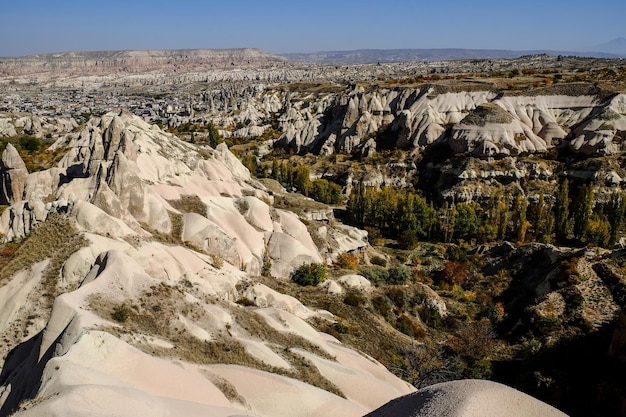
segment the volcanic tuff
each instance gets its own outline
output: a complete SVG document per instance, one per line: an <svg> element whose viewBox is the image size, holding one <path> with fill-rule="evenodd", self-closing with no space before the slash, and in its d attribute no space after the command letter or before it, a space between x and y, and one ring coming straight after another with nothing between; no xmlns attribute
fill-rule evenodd
<svg viewBox="0 0 626 417"><path fill-rule="evenodd" d="M0 75L10 75L15 76L46 73L71 75L80 74L143 73L154 71L165 72L178 72L204 70L229 67L237 65L252 66L274 62L281 62L285 59L257 49L249 48L240 49L197 49L175 50L140 50L89 52L68 52L37 55L15 58L0 58Z"/></svg>
<svg viewBox="0 0 626 417"><path fill-rule="evenodd" d="M187 415L229 415L250 412L255 415L327 415L330 408L344 415L361 415L390 399L413 390L380 365L338 343L334 338L316 331L303 320L313 317L334 321L330 313L308 309L295 299L251 280L267 262L274 277L286 277L294 267L364 246L363 235L346 227L325 229L330 252L321 254L305 226L294 213L271 207L273 197L224 146L198 149L123 111L90 120L80 131L54 144L69 150L57 167L27 175L22 192L12 191L15 202L3 212L0 222L6 240L30 236L30 243L42 238L45 248L31 247L34 264L27 268L10 263L3 270L0 296L3 300L0 317L0 330L3 339L2 358L15 346L2 365L2 416L22 403L23 415L83 415L78 398L91 398L104 415L137 415L146 412L183 412ZM193 349L207 349L225 344L239 353L231 366L226 358L221 365L193 364ZM327 391L290 378L301 372L295 365L303 361L319 369L321 381L332 381ZM61 260L54 246L63 247L79 232L85 239ZM5 170L24 163L9 145L3 155ZM278 396L279 386L292 393L267 405L266 396ZM259 308L251 310L233 303L243 297ZM64 292L55 300L48 320L45 299ZM128 322L114 315L115 311L126 311ZM286 356L277 347L282 345L291 352ZM268 393L258 392L258 386L268 386ZM342 373L354 375L347 378L335 378ZM132 399L124 399L132 386ZM238 396L226 398L233 390Z"/></svg>
<svg viewBox="0 0 626 417"><path fill-rule="evenodd" d="M385 289L351 272L314 289L318 297L337 301L329 311L311 308L287 293L287 276L302 263L339 261L346 252L360 251L366 264L372 260L366 232L337 222L330 207L287 193L274 180L256 180L223 143L210 149L207 130L212 123L237 153L251 149L257 163L263 155L300 154L291 160L311 162L311 176L337 180L349 194L352 183L381 184L436 190L446 201L478 201L502 191L501 186L522 190L530 202L555 193L558 176L594 182L596 200L606 201L623 183L626 171L619 158L626 135L626 100L621 92L587 82L557 83L557 76L577 78L580 58L533 56L519 59L339 66L289 63L263 52L248 49L223 51L137 51L65 54L1 60L0 135L18 148L21 139L51 145L44 154L62 157L51 169L35 170L30 155L7 144L0 167L0 205L6 205L0 219L8 262L0 274L0 319L0 385L0 416L18 408L18 415L83 415L85 400L102 415L322 415L364 415L392 399L416 390L373 360L316 329L367 339L337 311L370 296L368 308ZM551 319L554 310L566 313L566 321L534 341L554 350L566 335L608 333L623 303L610 295L622 282L618 250L610 254L591 249L580 253L543 244L476 247L470 257L488 260L476 274L490 279L504 271L512 273L514 290L503 294L510 331L533 333ZM488 392L503 393L501 386L467 383L427 390L442 401L426 402L432 410ZM419 282L424 305L444 319L456 316L459 300ZM435 270L449 246L437 245L418 266L400 252L396 260L418 270ZM623 330L617 329L611 349L612 356L623 357ZM401 414L421 404L416 396L400 400ZM529 80L523 70L547 67ZM390 320L409 317L394 307ZM573 377L557 380L574 386L580 381ZM570 262L571 276L564 273L563 260ZM542 405L524 398L530 410ZM544 378L544 368L527 380ZM517 81L541 87L518 88ZM349 312L356 315L365 308L360 304ZM506 398L523 398L507 389ZM617 257L609 272L601 269ZM432 381L420 375L414 382ZM109 111L118 105L131 109ZM494 73L472 77L468 73Z"/></svg>

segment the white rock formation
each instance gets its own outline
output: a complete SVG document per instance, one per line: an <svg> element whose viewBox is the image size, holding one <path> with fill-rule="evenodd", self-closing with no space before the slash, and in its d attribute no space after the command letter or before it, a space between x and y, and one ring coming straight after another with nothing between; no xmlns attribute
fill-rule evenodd
<svg viewBox="0 0 626 417"><path fill-rule="evenodd" d="M510 417L567 417L564 413L526 394L501 384L489 381L479 380L464 380L437 384L425 388L401 398L396 399L364 417Z"/></svg>
<svg viewBox="0 0 626 417"><path fill-rule="evenodd" d="M0 217L0 230L6 240L24 237L55 212L68 217L89 242L58 265L49 258L0 279L0 336L5 342L0 348L2 379L0 387L0 414L5 415L17 409L17 416L80 416L87 411L96 416L181 415L252 416L329 415L362 416L392 398L412 392L414 388L392 375L381 365L312 328L304 319L335 320L331 313L309 309L293 297L276 292L250 278L260 273L263 262L269 259L274 279L282 279L303 262L324 262L306 227L294 213L273 208L268 193L225 147L197 149L123 111L89 121L83 131L68 138L69 152L56 168L28 175L23 185L23 200L15 201ZM334 393L296 379L299 361L305 361L337 388ZM364 236L352 229L327 227L339 250L365 245ZM216 361L207 349L232 349L232 363L227 355ZM60 291L50 311L45 297ZM243 307L233 302L247 298L254 306ZM292 346L294 340L304 340L308 343ZM287 375L269 372L281 368Z"/></svg>

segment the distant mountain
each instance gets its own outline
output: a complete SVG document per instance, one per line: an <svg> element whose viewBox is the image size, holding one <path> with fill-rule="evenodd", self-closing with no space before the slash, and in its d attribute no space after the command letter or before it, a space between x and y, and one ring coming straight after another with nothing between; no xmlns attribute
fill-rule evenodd
<svg viewBox="0 0 626 417"><path fill-rule="evenodd" d="M282 62L286 59L255 48L239 48L237 49L204 49L97 51L67 52L42 54L19 57L0 57L0 75L21 75L51 72L73 74L79 72L83 74L134 73L145 73L151 71L160 71L169 73L182 72L204 71L218 68L251 67Z"/></svg>
<svg viewBox="0 0 626 417"><path fill-rule="evenodd" d="M483 59L513 59L521 56L539 54L562 55L575 55L592 56L602 58L615 58L616 56L608 53L598 52L591 52L587 53L567 51L533 50L523 51L503 50L447 48L443 49L363 49L347 51L323 51L311 53L299 53L279 54L290 61L305 62L313 62L331 64L341 63L350 64L385 62L426 61L452 60Z"/></svg>
<svg viewBox="0 0 626 417"><path fill-rule="evenodd" d="M626 57L626 38L620 37L607 42L602 44L597 45L591 49L593 51L609 53L623 57Z"/></svg>

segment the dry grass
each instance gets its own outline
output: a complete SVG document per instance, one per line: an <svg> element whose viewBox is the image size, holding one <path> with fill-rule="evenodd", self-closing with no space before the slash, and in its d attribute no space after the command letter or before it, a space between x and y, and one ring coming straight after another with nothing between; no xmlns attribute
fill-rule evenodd
<svg viewBox="0 0 626 417"><path fill-rule="evenodd" d="M49 258L50 261L42 276L42 284L44 288L44 294L50 303L54 300L61 290L58 286L58 278L63 264L69 256L88 243L86 239L79 233L68 217L60 214L50 214L46 221L35 227L28 237L15 249L12 258L0 269L0 276L6 279L22 269L28 268L37 263Z"/></svg>
<svg viewBox="0 0 626 417"><path fill-rule="evenodd" d="M226 397L226 398L232 402L238 403L244 406L244 407L248 407L246 400L240 395L235 386L225 379L215 374L208 372L204 373L207 377Z"/></svg>
<svg viewBox="0 0 626 417"><path fill-rule="evenodd" d="M169 200L168 202L175 208L180 211L184 213L196 213L206 217L207 211L206 205L202 201L197 195L183 195L180 199L176 200Z"/></svg>
<svg viewBox="0 0 626 417"><path fill-rule="evenodd" d="M251 356L240 342L229 334L228 328L212 332L212 340L200 340L189 333L179 321L171 319L181 314L202 326L201 320L207 312L199 305L185 301L185 288L184 283L175 288L162 284L153 287L133 304L121 304L113 305L102 296L92 296L89 300L90 309L104 318L117 320L119 326L107 326L104 330L119 336L123 335L142 334L158 337L170 341L176 349L165 348L137 342L137 347L149 354L167 357L175 357L186 361L203 364L230 364L248 367L293 378L328 391L343 397L343 393L330 381L323 377L312 363L291 349L301 349L327 359L332 359L329 355L314 344L295 334L278 332L251 309L225 303L221 306L233 315L236 324L247 333L251 339L263 341L284 359L292 365L291 369L273 367ZM222 388L234 395L233 389L222 384ZM124 320L118 320L120 311L124 311Z"/></svg>

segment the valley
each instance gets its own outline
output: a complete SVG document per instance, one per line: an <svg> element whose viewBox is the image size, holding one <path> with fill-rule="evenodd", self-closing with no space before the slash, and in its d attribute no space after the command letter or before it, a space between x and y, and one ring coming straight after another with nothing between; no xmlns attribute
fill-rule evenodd
<svg viewBox="0 0 626 417"><path fill-rule="evenodd" d="M541 400L524 399L528 411L540 406L544 415L621 415L624 393L626 254L623 222L626 209L626 60L538 54L513 58L359 64L295 62L254 49L229 50L133 51L61 54L0 59L0 341L0 416L81 415L81 400L119 415L151 414L288 416L367 415L397 397L434 390L456 399L450 381L488 380L473 393L496 391L501 383Z"/></svg>

